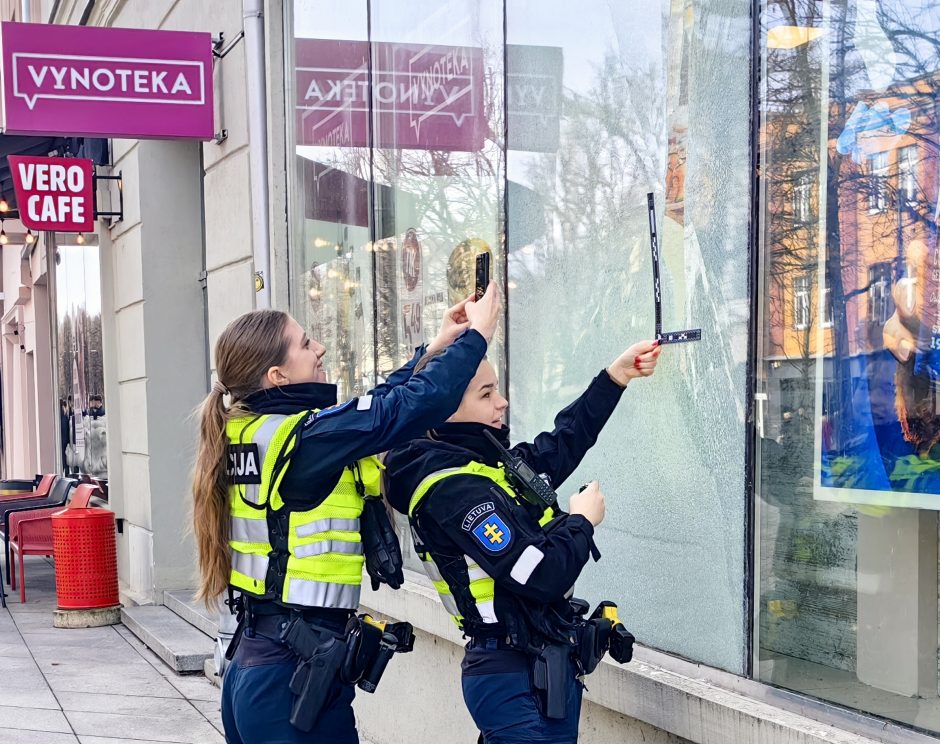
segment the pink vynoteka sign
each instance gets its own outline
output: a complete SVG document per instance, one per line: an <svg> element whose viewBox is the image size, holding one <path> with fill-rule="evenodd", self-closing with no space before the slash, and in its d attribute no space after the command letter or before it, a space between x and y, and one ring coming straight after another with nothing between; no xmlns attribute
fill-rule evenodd
<svg viewBox="0 0 940 744"><path fill-rule="evenodd" d="M2 47L3 125L4 133L100 137L212 139L213 134L212 47L210 33L143 30L3 22L0 26L0 43Z"/></svg>

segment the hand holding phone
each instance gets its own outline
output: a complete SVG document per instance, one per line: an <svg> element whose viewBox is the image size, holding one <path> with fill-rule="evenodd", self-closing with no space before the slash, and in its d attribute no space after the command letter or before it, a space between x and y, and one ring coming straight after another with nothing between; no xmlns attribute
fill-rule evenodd
<svg viewBox="0 0 940 744"><path fill-rule="evenodd" d="M485 293L490 281L490 253L487 251L477 255L476 259L475 282L475 298L478 302Z"/></svg>

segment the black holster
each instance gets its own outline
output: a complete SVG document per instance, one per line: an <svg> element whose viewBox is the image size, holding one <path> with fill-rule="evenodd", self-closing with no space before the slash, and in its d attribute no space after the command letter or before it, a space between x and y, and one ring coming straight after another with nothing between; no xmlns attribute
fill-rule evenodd
<svg viewBox="0 0 940 744"><path fill-rule="evenodd" d="M305 732L312 730L321 711L327 700L338 677L346 655L347 645L332 632L316 630L301 618L294 618L281 634L281 638L291 650L299 656L300 660L290 682L290 690L295 696L289 721L294 727Z"/></svg>
<svg viewBox="0 0 940 744"><path fill-rule="evenodd" d="M533 683L540 712L547 718L556 719L564 719L567 714L567 706L568 686L574 674L570 658L571 650L569 645L551 644L543 647L533 661Z"/></svg>
<svg viewBox="0 0 940 744"><path fill-rule="evenodd" d="M229 608L230 612L235 615L238 623L234 633L225 651L224 659L227 663L233 659L244 634L247 622L247 610L244 597L240 594L236 597L232 588L228 587L228 599L224 602Z"/></svg>
<svg viewBox="0 0 940 744"><path fill-rule="evenodd" d="M577 629L578 647L578 655L584 674L591 674L596 668L608 650L612 624L608 619L592 619L583 622Z"/></svg>
<svg viewBox="0 0 940 744"><path fill-rule="evenodd" d="M616 622L604 616L605 607L616 609L616 605L608 601L600 602L590 617L585 619L588 604L583 600L571 599L571 605L576 618L577 654L584 674L591 674L608 651L613 659L619 663L628 663L632 658L634 636L617 620Z"/></svg>
<svg viewBox="0 0 940 744"><path fill-rule="evenodd" d="M357 684L373 661L378 652L383 633L381 629L367 622L360 616L354 616L349 619L346 628L346 653L341 671L341 679L348 684Z"/></svg>

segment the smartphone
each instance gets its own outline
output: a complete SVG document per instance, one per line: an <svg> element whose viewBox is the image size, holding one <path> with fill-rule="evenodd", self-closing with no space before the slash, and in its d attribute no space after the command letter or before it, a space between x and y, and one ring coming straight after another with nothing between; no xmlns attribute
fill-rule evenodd
<svg viewBox="0 0 940 744"><path fill-rule="evenodd" d="M477 255L476 259L475 282L475 299L480 300L485 293L490 281L490 258L491 254L487 251Z"/></svg>

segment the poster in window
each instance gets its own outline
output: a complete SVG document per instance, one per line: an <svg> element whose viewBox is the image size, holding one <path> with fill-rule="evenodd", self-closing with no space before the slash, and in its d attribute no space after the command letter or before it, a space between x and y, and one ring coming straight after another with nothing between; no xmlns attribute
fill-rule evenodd
<svg viewBox="0 0 940 744"><path fill-rule="evenodd" d="M918 106L933 108L932 99L912 100L889 90L876 99L851 101L842 128L830 128L830 156L834 159L826 171L828 207L821 222L820 242L826 246L818 261L814 314L829 321L816 325L815 497L821 499L891 507L940 509L940 323L937 229L938 168L936 134ZM823 296L833 307L823 309Z"/></svg>

